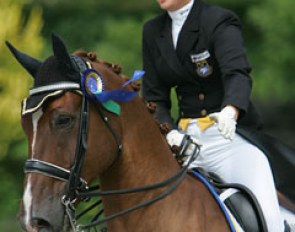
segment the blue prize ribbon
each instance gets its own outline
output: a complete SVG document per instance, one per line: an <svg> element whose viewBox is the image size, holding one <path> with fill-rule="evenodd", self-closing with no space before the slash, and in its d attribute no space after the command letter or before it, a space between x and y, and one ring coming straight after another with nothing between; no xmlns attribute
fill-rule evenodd
<svg viewBox="0 0 295 232"><path fill-rule="evenodd" d="M133 77L122 85L119 89L115 90L107 91L103 91L99 93L94 93L96 99L103 103L108 101L111 100L122 102L126 102L132 100L137 94L137 92L133 91L131 91L123 90L123 88L132 82L133 82L140 79L144 74L145 73L144 71L136 70L134 73Z"/></svg>
<svg viewBox="0 0 295 232"><path fill-rule="evenodd" d="M102 104L107 110L112 112L120 116L120 105L114 101L120 102L124 102L131 101L138 93L134 91L123 90L124 87L135 81L140 79L144 74L146 72L139 70L135 70L132 78L127 81L119 88L115 90L107 91L104 90L104 82L101 74L97 71L93 69L87 69L83 74L81 80L81 87L82 91L87 97L91 99L95 99L102 103Z"/></svg>
<svg viewBox="0 0 295 232"><path fill-rule="evenodd" d="M135 70L132 78L126 82L122 85L122 88L126 86L132 82L138 80L143 76L145 72L141 70Z"/></svg>
<svg viewBox="0 0 295 232"><path fill-rule="evenodd" d="M91 99L95 99L95 94L97 94L103 91L104 91L104 83L102 77L102 75L94 69L88 69L82 74L81 83L81 89L85 96Z"/></svg>
<svg viewBox="0 0 295 232"><path fill-rule="evenodd" d="M119 89L117 90L105 91L98 94L95 94L95 98L102 103L106 102L110 100L112 100L120 102L126 102L132 100L137 94L137 92L132 91L128 91Z"/></svg>

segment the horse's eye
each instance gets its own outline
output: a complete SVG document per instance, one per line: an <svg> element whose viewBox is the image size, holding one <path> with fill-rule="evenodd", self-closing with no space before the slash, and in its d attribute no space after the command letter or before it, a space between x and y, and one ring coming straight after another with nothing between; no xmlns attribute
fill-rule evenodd
<svg viewBox="0 0 295 232"><path fill-rule="evenodd" d="M69 127L73 124L74 118L72 116L68 115L61 115L57 117L54 121L54 126L57 128L65 128Z"/></svg>

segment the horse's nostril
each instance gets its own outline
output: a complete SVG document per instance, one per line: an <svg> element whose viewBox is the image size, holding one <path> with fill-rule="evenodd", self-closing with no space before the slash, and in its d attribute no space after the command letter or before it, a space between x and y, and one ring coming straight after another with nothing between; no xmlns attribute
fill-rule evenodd
<svg viewBox="0 0 295 232"><path fill-rule="evenodd" d="M51 227L49 222L48 222L45 220L41 218L34 218L30 221L32 222L32 226L33 228L37 228L39 232L39 229L49 229Z"/></svg>

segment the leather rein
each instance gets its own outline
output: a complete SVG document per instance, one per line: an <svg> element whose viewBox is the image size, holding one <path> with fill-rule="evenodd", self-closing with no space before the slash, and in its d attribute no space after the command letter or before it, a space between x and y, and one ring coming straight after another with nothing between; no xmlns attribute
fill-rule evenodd
<svg viewBox="0 0 295 232"><path fill-rule="evenodd" d="M64 168L51 163L35 159L30 159L25 162L24 169L24 173L36 173L63 181L67 183L67 187L64 195L61 200L65 207L66 213L73 231L76 232L95 227L113 219L154 203L157 201L162 199L172 193L180 184L186 175L189 166L199 154L199 147L195 146L195 151L193 156L191 156L186 165L181 168L175 175L163 181L153 184L129 189L125 189L105 191L97 191L99 186L88 187L87 183L81 176L85 155L87 148L87 141L89 118L89 102L85 95L83 95L81 104L79 132L77 138L77 143L75 153L75 159L73 165L70 170ZM92 197L125 194L143 192L165 187L166 185L167 189L156 196L139 204L111 215L106 216L102 219L98 219L103 212L101 209L94 217L90 223L83 225L78 225L77 220L83 216L89 211L101 204L101 200L94 203L87 208L80 214L76 215L75 203L88 200ZM122 144L117 134L110 123L108 118L104 113L101 107L97 105L97 111L105 124L112 134L115 140L117 147L117 155L119 158L122 154ZM80 57L72 56L73 61L76 63L82 74L87 68L87 63ZM187 149L189 142L189 138L185 137L188 139L184 140L183 149Z"/></svg>

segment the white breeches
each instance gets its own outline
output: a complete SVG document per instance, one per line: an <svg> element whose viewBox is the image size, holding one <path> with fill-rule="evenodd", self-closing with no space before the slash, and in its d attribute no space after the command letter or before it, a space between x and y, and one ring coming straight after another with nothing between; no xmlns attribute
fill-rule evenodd
<svg viewBox="0 0 295 232"><path fill-rule="evenodd" d="M193 119L187 129L186 133L199 139L203 143L199 157L194 161L191 167L200 167L209 172L217 173L224 181L231 183L238 183L244 185L250 189L256 197L263 211L269 232L284 232L284 227L283 220L281 217L277 196L272 173L267 157L256 147L244 139L240 135L235 134L233 141L223 138L215 124L204 131L201 131Z"/></svg>

